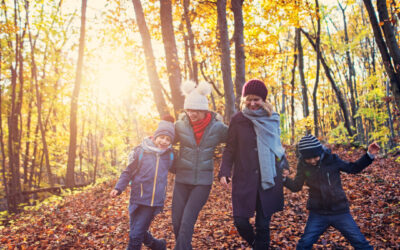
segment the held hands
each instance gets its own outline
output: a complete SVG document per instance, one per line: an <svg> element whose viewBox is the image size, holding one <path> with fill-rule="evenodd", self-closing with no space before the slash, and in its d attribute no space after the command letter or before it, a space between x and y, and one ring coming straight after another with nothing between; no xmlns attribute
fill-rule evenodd
<svg viewBox="0 0 400 250"><path fill-rule="evenodd" d="M114 189L110 192L110 196L114 198L115 197L118 195L118 190Z"/></svg>
<svg viewBox="0 0 400 250"><path fill-rule="evenodd" d="M375 142L371 143L368 147L368 151L370 154L375 155L379 152L380 148L378 144Z"/></svg>
<svg viewBox="0 0 400 250"><path fill-rule="evenodd" d="M231 178L229 177L222 177L220 178L220 182L225 188L229 189L230 185L229 184L231 180Z"/></svg>
<svg viewBox="0 0 400 250"><path fill-rule="evenodd" d="M283 179L287 179L285 178L288 177L290 173L290 170L285 168L284 170L283 168L282 175Z"/></svg>

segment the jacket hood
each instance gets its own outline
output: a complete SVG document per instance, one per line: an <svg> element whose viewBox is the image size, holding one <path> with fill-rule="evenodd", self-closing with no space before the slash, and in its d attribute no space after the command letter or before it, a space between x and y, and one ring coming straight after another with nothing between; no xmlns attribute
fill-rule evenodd
<svg viewBox="0 0 400 250"><path fill-rule="evenodd" d="M140 145L140 147L142 147L144 151L148 152L159 153L157 154L162 154L171 149L172 146L171 145L166 149L164 149L164 150L157 147L155 145L151 138L152 137L146 137L142 142Z"/></svg>

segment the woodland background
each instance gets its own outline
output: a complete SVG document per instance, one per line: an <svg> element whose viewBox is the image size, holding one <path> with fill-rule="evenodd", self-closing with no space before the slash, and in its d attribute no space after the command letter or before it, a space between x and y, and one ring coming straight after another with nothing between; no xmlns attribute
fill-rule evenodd
<svg viewBox="0 0 400 250"><path fill-rule="evenodd" d="M182 111L183 103L180 86L184 80L207 81L214 87L210 99L210 109L223 115L226 123L238 109L242 85L249 79L256 78L263 80L269 90L268 99L281 115L282 141L287 145L293 145L306 133L313 133L324 142L333 145L341 144L363 147L376 140L382 147L380 158L389 158L396 174L399 170L400 130L400 57L399 40L400 2L396 0L295 1L291 0L206 0L202 1L178 0L108 0L36 0L0 0L0 209L4 224L9 226L10 215L49 196L49 192L64 193L60 188L71 188L110 181L116 178L125 165L129 151L146 136L154 131L161 115L170 113L176 116ZM394 211L398 213L399 195L391 200L398 205ZM398 188L398 174L391 188Z"/></svg>

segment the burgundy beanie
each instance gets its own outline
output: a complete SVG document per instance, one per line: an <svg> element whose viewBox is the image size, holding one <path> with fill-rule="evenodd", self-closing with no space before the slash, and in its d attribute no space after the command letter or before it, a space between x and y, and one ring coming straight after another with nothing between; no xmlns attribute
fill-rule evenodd
<svg viewBox="0 0 400 250"><path fill-rule="evenodd" d="M261 97L265 102L268 92L268 91L263 81L256 79L252 79L245 83L242 89L242 97L244 97L248 95L255 95Z"/></svg>

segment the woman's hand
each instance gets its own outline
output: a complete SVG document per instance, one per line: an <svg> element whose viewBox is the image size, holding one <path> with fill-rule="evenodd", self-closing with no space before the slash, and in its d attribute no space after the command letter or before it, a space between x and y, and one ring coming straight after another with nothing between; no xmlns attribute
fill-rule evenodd
<svg viewBox="0 0 400 250"><path fill-rule="evenodd" d="M220 182L225 188L229 189L230 185L229 184L231 180L231 178L229 177L224 177L226 176L220 178Z"/></svg>
<svg viewBox="0 0 400 250"><path fill-rule="evenodd" d="M115 197L118 195L118 190L114 189L110 192L110 196L114 198Z"/></svg>

